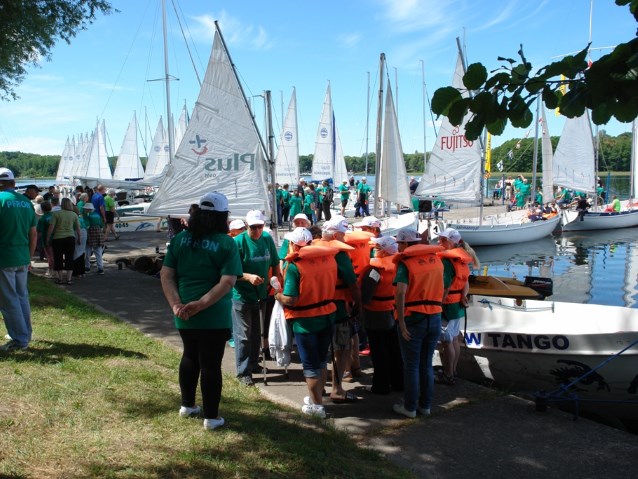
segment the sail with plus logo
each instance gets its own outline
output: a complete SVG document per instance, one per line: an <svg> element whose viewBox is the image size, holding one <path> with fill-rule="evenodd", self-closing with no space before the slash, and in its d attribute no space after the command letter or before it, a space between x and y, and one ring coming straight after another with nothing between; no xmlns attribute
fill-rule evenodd
<svg viewBox="0 0 638 479"><path fill-rule="evenodd" d="M229 202L229 208L233 217L243 217L249 210L258 209L269 215L267 183L267 157L265 148L254 121L218 28L215 33L212 51L203 83L189 122L173 159L147 213L160 216L186 214L190 205L198 202L204 193L214 191L225 194Z"/></svg>

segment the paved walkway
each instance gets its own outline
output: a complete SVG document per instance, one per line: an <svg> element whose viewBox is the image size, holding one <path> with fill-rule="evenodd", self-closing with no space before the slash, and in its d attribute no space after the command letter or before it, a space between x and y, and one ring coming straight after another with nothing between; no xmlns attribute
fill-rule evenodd
<svg viewBox="0 0 638 479"><path fill-rule="evenodd" d="M454 386L437 386L432 417L414 420L402 419L391 410L392 403L400 401L400 395L373 396L363 390L363 386L370 384L372 369L365 358L362 365L366 375L360 382L344 385L361 399L355 403L336 405L326 400L326 409L335 426L349 432L362 445L379 451L395 462L413 471L416 477L479 478L511 477L524 478L604 477L608 479L632 477L638 461L638 437L582 419L574 421L572 416L552 409L545 413L536 413L533 403L461 380ZM120 241L109 241L105 256L105 275L99 276L93 273L75 281L72 286L59 286L129 323L144 333L181 349L181 341L173 326L173 322L158 279L126 268L118 269L116 259L155 254L156 248L165 249L165 233L144 232L140 233L122 233ZM303 398L307 392L298 362L291 364L286 378L283 369L269 361L268 386L263 385L260 376L256 376L257 385L266 397L299 410ZM228 346L223 365L225 372L234 374L234 351ZM34 273L44 274L46 263L35 262Z"/></svg>

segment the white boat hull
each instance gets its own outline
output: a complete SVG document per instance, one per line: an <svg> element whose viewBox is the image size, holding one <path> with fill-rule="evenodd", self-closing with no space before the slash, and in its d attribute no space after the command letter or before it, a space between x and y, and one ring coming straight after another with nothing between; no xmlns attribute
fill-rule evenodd
<svg viewBox="0 0 638 479"><path fill-rule="evenodd" d="M167 223L165 218L149 216L121 216L123 217L114 220L114 225L116 232L135 232L142 231L156 232L168 229L167 228Z"/></svg>
<svg viewBox="0 0 638 479"><path fill-rule="evenodd" d="M543 221L532 222L528 220L526 211L513 212L487 216L480 223L478 218L459 221L438 221L430 226L430 238L436 238L441 228L453 228L459 231L466 242L472 246L488 246L510 244L516 244L524 242L537 240L550 235L559 225L560 217L556 216Z"/></svg>
<svg viewBox="0 0 638 479"><path fill-rule="evenodd" d="M569 383L638 340L638 310L630 308L559 302L524 300L519 307L513 299L473 296L467 312L467 324L463 326L465 342L459 366L461 376L478 381L488 379L503 387L521 392L555 391L561 386ZM603 400L638 401L638 346L634 346L573 386L568 392L587 400ZM638 404L616 404L610 405L588 403L580 406L582 410L594 410L600 415L612 415L616 418L634 420L638 419Z"/></svg>
<svg viewBox="0 0 638 479"><path fill-rule="evenodd" d="M599 212L587 212L584 216L581 222L577 211L563 210L561 214L562 229L564 232L596 230L615 229L638 226L638 209L633 210L619 212L621 213Z"/></svg>
<svg viewBox="0 0 638 479"><path fill-rule="evenodd" d="M418 216L414 213L410 212L396 216L391 216L381 220L381 230L384 236L395 236L399 230L410 227L416 229L418 226Z"/></svg>

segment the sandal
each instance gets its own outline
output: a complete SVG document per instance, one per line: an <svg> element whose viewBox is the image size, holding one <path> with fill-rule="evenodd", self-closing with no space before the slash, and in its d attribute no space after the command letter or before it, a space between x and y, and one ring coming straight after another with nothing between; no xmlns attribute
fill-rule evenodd
<svg viewBox="0 0 638 479"><path fill-rule="evenodd" d="M440 374L442 375L437 375L435 378L435 382L438 384L448 385L452 386L455 385L456 379L452 376L448 376L444 374Z"/></svg>
<svg viewBox="0 0 638 479"><path fill-rule="evenodd" d="M348 391L347 390L344 397L330 397L331 401L335 404L339 404L352 403L356 402L359 399L352 392Z"/></svg>
<svg viewBox="0 0 638 479"><path fill-rule="evenodd" d="M342 378L342 381L347 383L351 383L355 381L354 380L352 373L348 371L349 372L345 372Z"/></svg>

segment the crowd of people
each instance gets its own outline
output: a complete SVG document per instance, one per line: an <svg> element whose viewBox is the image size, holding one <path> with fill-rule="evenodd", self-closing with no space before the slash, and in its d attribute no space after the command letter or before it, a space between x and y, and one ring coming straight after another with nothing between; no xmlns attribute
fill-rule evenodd
<svg viewBox="0 0 638 479"><path fill-rule="evenodd" d="M382 235L377 218L366 216L352 228L342 215L333 215L319 227L301 211L290 217L295 227L286 234L278 252L261 211L249 211L244 220L228 221L228 201L222 193L213 192L203 196L188 220L188 226L171 239L161 273L162 286L184 345L179 371L181 395L180 416L203 415L205 429L214 429L225 424L219 410L222 383L221 364L227 340L234 338L236 375L242 385L254 386L254 374L261 372L259 360L268 350L263 341L274 302L279 302L289 330L295 341L308 393L301 406L302 413L326 418L325 397L335 404L355 402L362 399L344 388L342 382L355 379L359 370L359 336L366 336L373 366L372 394L388 394L393 391L403 391L403 401L393 406L396 413L408 417L430 413L435 381L449 385L454 384L459 346L460 320L466 305L467 285L471 267L478 267L478 258L456 230L448 229L439 235L438 245L431 245L426 237L413 229L401 229L395 237ZM432 362L435 349L440 342L444 373L435 378ZM199 380L202 396L202 408L195 403L195 392Z"/></svg>

